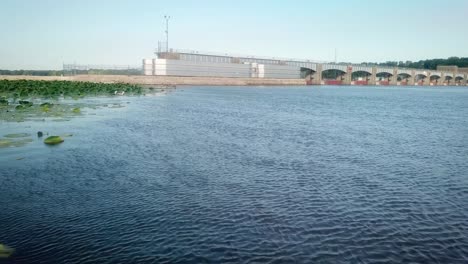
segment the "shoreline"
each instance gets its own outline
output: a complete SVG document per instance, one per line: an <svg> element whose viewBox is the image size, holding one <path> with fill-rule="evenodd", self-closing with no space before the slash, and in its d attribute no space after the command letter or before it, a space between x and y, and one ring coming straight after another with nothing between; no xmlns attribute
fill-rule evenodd
<svg viewBox="0 0 468 264"><path fill-rule="evenodd" d="M21 75L0 75L0 80L34 80L53 81L57 80L62 81L73 81L99 83L124 83L140 85L174 86L327 86L327 84L323 84L319 85L315 84L307 84L306 79L277 79L255 78L241 78L219 77L199 77L177 76L156 76L134 75L85 75L63 76L43 76ZM399 87L431 87L435 86L446 87L467 87L468 85L406 85L398 84ZM350 85L342 84L338 86L375 86L384 87L390 85L364 85L352 84Z"/></svg>
<svg viewBox="0 0 468 264"><path fill-rule="evenodd" d="M151 76L135 75L131 76L123 75L86 75L64 76L39 76L17 75L0 75L0 80L4 79L9 80L38 80L51 81L55 80L70 81L76 81L100 83L124 83L146 85L161 85L168 86L191 85L224 86L260 86L264 85L273 86L305 86L307 82L303 79L270 79L248 78L237 78L215 77L194 77L162 76Z"/></svg>

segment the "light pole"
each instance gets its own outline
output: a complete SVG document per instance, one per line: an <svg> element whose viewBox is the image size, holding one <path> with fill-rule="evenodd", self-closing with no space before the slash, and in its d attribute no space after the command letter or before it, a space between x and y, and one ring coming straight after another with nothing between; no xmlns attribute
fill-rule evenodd
<svg viewBox="0 0 468 264"><path fill-rule="evenodd" d="M169 21L171 17L167 15L164 16L164 17L166 21L166 32L165 30L166 36L166 53L170 52L169 51Z"/></svg>

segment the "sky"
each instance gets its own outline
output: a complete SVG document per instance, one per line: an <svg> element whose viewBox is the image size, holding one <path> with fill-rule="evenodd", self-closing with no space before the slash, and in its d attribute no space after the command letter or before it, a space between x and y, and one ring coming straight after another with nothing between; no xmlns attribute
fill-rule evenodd
<svg viewBox="0 0 468 264"><path fill-rule="evenodd" d="M418 60L455 56L468 58L468 0L312 0L264 1L238 0L234 1L194 0L161 1L157 0L82 0L78 1L64 0L1 0L0 5L0 69L62 69L63 63L118 65L141 65L142 58L153 58L158 41L165 41L165 24L164 15L170 15L169 28L169 48L276 57L299 58L322 61L334 61L336 49L337 60L356 63L371 62Z"/></svg>

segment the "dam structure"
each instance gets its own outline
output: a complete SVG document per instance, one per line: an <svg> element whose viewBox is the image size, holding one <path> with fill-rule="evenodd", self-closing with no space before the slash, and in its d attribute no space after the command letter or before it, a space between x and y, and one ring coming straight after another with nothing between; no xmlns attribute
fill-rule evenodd
<svg viewBox="0 0 468 264"><path fill-rule="evenodd" d="M172 49L164 52L156 52L157 58L149 59L143 59L143 74L147 76L171 76L204 77L242 78L265 79L304 79L308 85L372 85L433 86L468 86L468 68L459 68L455 66L442 66L435 70L402 68L396 67L366 66L368 65L321 62L309 60L250 56Z"/></svg>

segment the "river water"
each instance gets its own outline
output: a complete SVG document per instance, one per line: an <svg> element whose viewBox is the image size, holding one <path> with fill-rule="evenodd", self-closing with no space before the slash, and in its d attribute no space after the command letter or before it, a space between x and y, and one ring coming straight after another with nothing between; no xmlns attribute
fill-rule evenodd
<svg viewBox="0 0 468 264"><path fill-rule="evenodd" d="M165 96L151 97L120 97L114 100L125 104L124 108L102 110L65 122L0 123L0 133L23 132L35 134L39 129L57 134L72 133L60 146L46 147L39 138L24 147L0 149L0 241L16 249L15 255L4 263L468 263L468 88L381 87L185 87Z"/></svg>

